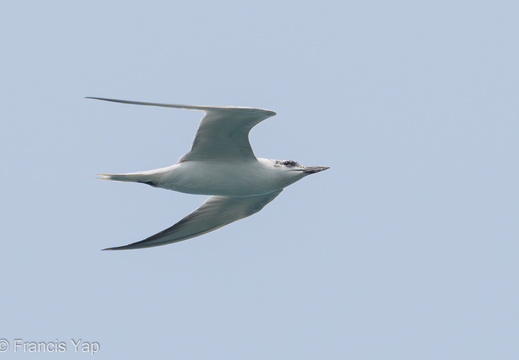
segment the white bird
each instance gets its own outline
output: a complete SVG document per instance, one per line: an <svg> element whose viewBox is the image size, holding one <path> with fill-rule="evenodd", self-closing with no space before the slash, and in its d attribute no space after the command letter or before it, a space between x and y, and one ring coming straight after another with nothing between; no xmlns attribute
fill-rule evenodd
<svg viewBox="0 0 519 360"><path fill-rule="evenodd" d="M315 166L305 167L292 160L276 160L256 158L249 143L248 135L251 129L260 122L275 115L274 111L244 107L218 106L200 106L141 102L93 97L87 98L121 103L198 110L205 112L197 131L191 150L180 158L178 162L171 166L154 170L122 174L101 174L102 179L143 183L153 186L185 193L212 195L197 209L169 228L143 240L123 246L108 248L103 250L135 249L158 246L181 241L201 235L258 212L266 205L277 197L283 189L306 176L330 168L325 166Z"/></svg>

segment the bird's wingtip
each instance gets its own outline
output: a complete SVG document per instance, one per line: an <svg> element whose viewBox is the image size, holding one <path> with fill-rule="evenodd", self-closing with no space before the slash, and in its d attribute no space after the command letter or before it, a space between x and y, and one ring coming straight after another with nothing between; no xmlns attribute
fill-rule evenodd
<svg viewBox="0 0 519 360"><path fill-rule="evenodd" d="M101 251L106 251L121 250L125 249L128 246L121 246L117 247L113 247L101 249Z"/></svg>
<svg viewBox="0 0 519 360"><path fill-rule="evenodd" d="M147 246L139 246L135 245L139 242L135 243L132 243L127 245L112 247L101 249L101 251L108 251L119 250L138 249Z"/></svg>
<svg viewBox="0 0 519 360"><path fill-rule="evenodd" d="M131 244L127 245L119 246L112 247L101 249L101 251L109 251L118 250L127 249Z"/></svg>

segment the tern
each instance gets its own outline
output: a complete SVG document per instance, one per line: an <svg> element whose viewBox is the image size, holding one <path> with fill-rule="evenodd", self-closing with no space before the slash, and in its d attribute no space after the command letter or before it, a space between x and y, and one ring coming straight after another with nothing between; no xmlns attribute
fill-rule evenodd
<svg viewBox="0 0 519 360"><path fill-rule="evenodd" d="M180 158L176 164L155 170L118 174L99 174L101 179L118 181L143 183L151 186L191 194L211 195L201 206L172 226L143 240L126 245L104 249L109 250L137 249L164 245L177 242L199 236L256 213L278 196L284 188L309 175L328 169L326 166L303 166L292 160L275 160L255 157L247 136L251 129L264 120L277 114L273 111L255 108L227 106L200 106L143 102L94 97L86 98L128 104L154 106L203 111L205 115L200 122L191 150Z"/></svg>

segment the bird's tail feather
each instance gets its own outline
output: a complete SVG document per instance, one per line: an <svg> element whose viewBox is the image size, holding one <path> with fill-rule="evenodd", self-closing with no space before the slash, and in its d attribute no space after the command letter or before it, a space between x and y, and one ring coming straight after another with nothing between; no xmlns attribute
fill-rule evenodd
<svg viewBox="0 0 519 360"><path fill-rule="evenodd" d="M154 172L144 171L146 172L138 172L122 174L97 174L99 179L126 182L132 182L143 183L155 187L159 186L160 176Z"/></svg>
<svg viewBox="0 0 519 360"><path fill-rule="evenodd" d="M127 174L97 174L99 179L116 181L131 182L142 182L143 180L143 175L138 173L131 173Z"/></svg>

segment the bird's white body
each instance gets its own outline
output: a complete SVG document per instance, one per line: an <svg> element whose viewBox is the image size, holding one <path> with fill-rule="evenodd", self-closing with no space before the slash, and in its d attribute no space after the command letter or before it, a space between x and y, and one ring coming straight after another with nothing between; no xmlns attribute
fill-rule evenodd
<svg viewBox="0 0 519 360"><path fill-rule="evenodd" d="M103 179L119 181L144 183L156 187L192 194L212 195L200 207L172 226L144 240L124 246L108 249L133 249L156 246L180 241L198 236L253 214L259 211L281 193L284 188L308 175L327 169L323 166L305 167L292 160L284 161L260 158L254 155L248 139L248 134L252 127L267 118L276 115L273 111L253 108L202 106L152 103L100 98L93 98L113 102L197 110L203 110L206 114L200 124L191 149L174 165L159 169L123 174L103 174Z"/></svg>
<svg viewBox="0 0 519 360"><path fill-rule="evenodd" d="M303 172L283 171L277 167L274 160L260 158L253 160L216 161L212 160L208 161L199 160L182 162L160 169L110 176L111 180L139 182L166 189L191 194L214 195L236 197L253 196L267 194L284 188L305 176Z"/></svg>

